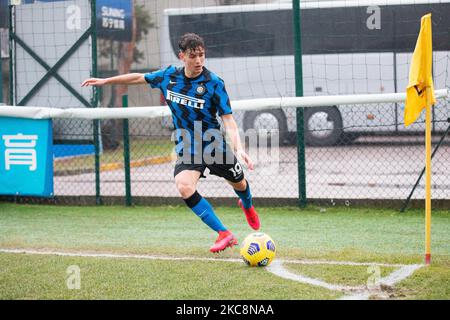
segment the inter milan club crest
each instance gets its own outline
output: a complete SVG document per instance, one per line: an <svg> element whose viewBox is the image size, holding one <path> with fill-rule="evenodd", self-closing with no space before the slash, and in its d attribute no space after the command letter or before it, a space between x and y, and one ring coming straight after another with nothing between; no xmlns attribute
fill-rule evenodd
<svg viewBox="0 0 450 320"><path fill-rule="evenodd" d="M199 85L196 90L196 93L200 95L201 95L205 94L206 90L206 88L203 84L199 84Z"/></svg>

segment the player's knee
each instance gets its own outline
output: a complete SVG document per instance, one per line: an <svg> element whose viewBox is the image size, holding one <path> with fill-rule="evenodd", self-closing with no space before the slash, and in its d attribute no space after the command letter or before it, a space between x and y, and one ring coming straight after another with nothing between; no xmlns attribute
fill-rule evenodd
<svg viewBox="0 0 450 320"><path fill-rule="evenodd" d="M246 179L243 179L237 182L232 181L228 181L231 186L236 190L241 191L245 191L247 187L247 183Z"/></svg>
<svg viewBox="0 0 450 320"><path fill-rule="evenodd" d="M180 182L179 181L176 185L179 192L183 199L186 199L190 197L195 191L195 186L192 184Z"/></svg>
<svg viewBox="0 0 450 320"><path fill-rule="evenodd" d="M247 186L247 183L245 179L242 179L242 180L236 183L235 184L235 189L245 190Z"/></svg>

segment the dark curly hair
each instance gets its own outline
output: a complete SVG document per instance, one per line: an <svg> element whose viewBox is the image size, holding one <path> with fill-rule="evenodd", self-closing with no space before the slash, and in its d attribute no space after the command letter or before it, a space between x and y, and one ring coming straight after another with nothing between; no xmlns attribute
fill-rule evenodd
<svg viewBox="0 0 450 320"><path fill-rule="evenodd" d="M197 34L193 33L187 33L180 37L178 44L179 49L182 53L189 49L194 50L199 47L205 49L204 39Z"/></svg>

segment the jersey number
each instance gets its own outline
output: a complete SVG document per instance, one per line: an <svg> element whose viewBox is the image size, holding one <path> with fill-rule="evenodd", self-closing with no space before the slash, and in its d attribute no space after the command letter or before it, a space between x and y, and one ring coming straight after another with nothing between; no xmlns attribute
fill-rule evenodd
<svg viewBox="0 0 450 320"><path fill-rule="evenodd" d="M230 168L229 170L233 173L233 177L236 177L242 173L242 166L238 163L236 163L234 167L235 168Z"/></svg>

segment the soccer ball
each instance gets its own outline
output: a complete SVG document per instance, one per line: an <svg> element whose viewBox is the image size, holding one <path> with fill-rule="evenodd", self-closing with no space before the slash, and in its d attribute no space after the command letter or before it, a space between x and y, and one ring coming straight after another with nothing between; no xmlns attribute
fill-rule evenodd
<svg viewBox="0 0 450 320"><path fill-rule="evenodd" d="M250 266L257 266L262 267L267 266L271 263L275 256L276 250L275 244L271 237L264 233L252 233L247 236L242 243L240 254L246 264Z"/></svg>

